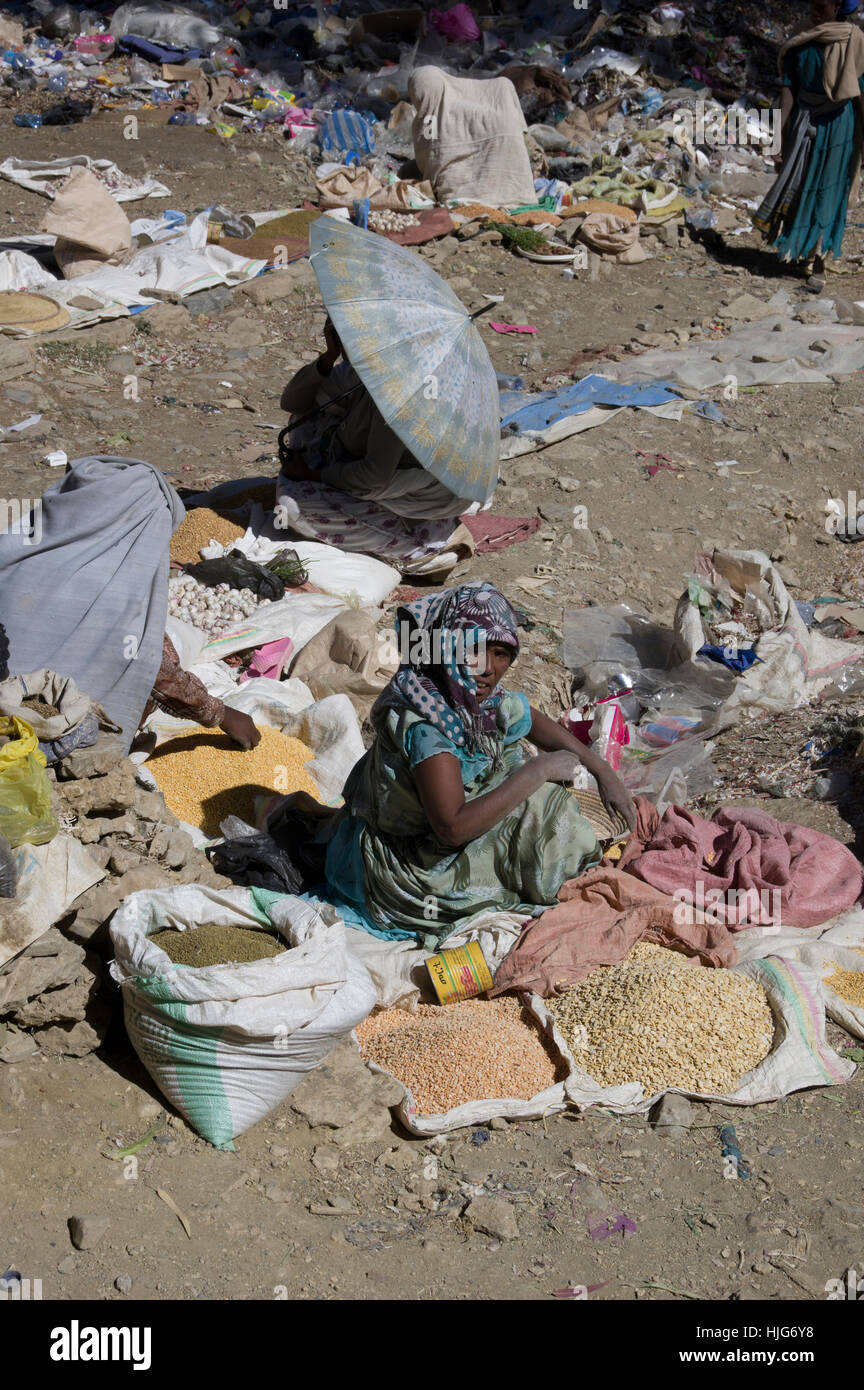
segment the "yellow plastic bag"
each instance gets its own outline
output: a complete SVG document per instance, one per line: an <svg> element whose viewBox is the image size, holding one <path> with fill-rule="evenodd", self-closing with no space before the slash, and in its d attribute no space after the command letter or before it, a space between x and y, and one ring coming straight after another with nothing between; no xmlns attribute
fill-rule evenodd
<svg viewBox="0 0 864 1390"><path fill-rule="evenodd" d="M39 750L37 737L32 727L23 720L12 716L0 716L0 735L8 735L10 741L0 746L0 835L5 836L13 847L25 843L39 845L47 842L57 833L58 824L50 809L50 781L47 774L45 755Z"/></svg>

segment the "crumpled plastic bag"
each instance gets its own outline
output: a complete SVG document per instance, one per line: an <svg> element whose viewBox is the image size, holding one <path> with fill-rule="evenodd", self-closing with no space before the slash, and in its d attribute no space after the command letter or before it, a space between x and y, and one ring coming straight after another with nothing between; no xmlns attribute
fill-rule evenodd
<svg viewBox="0 0 864 1390"><path fill-rule="evenodd" d="M187 565L184 571L201 584L211 587L224 583L237 590L249 590L262 599L277 601L285 597L285 583L263 566L246 558L236 550L221 558L206 560L194 565Z"/></svg>
<svg viewBox="0 0 864 1390"><path fill-rule="evenodd" d="M14 847L26 843L41 845L52 839L59 827L50 807L51 791L44 754L39 751L37 738L31 726L21 719L9 716L0 716L0 736L5 736L10 740L0 747L0 834Z"/></svg>

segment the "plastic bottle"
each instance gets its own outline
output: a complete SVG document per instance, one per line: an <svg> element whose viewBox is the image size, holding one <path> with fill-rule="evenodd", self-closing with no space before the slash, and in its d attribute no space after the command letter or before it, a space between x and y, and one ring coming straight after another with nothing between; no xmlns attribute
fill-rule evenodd
<svg viewBox="0 0 864 1390"><path fill-rule="evenodd" d="M14 115L13 122L15 126L32 128L36 129L42 127L42 116L39 114L27 114L19 113Z"/></svg>
<svg viewBox="0 0 864 1390"><path fill-rule="evenodd" d="M47 90L54 92L61 92L65 90L67 85L67 77L65 73L59 73L50 77L47 84Z"/></svg>
<svg viewBox="0 0 864 1390"><path fill-rule="evenodd" d="M174 125L198 125L198 118L195 113L187 112L178 112L171 116L168 123Z"/></svg>
<svg viewBox="0 0 864 1390"><path fill-rule="evenodd" d="M500 391L509 390L523 391L525 388L525 380L522 376L516 375L510 375L496 371L496 379Z"/></svg>

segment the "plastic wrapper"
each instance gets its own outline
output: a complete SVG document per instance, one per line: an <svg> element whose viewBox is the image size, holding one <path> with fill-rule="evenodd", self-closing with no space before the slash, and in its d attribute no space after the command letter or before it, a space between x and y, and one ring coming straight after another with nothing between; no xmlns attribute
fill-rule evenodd
<svg viewBox="0 0 864 1390"><path fill-rule="evenodd" d="M0 835L13 847L26 843L41 845L51 840L58 830L58 824L50 809L50 782L47 775L45 756L39 751L36 736L32 728L22 720L3 715L0 719L0 734L10 738L0 749Z"/></svg>

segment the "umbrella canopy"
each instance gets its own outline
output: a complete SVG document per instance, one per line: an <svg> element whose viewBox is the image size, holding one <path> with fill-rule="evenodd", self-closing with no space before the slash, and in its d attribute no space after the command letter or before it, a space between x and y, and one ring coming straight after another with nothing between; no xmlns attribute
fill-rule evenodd
<svg viewBox="0 0 864 1390"><path fill-rule="evenodd" d="M497 482L500 435L497 381L488 352L468 312L443 280L414 253L378 234L323 216L310 227L310 258L328 311L352 365L386 421L421 465L458 496L484 503Z"/></svg>

